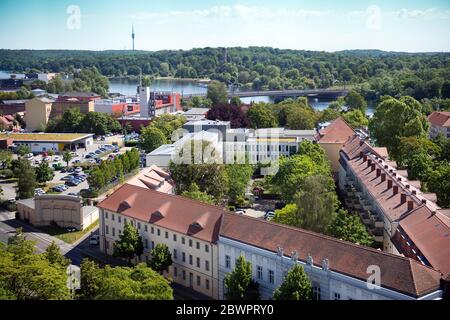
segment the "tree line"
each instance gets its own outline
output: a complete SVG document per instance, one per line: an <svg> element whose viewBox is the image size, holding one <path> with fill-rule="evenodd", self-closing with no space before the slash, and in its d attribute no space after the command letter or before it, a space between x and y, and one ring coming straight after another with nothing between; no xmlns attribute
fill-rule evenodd
<svg viewBox="0 0 450 320"><path fill-rule="evenodd" d="M387 94L394 96L399 95L410 95L418 99L429 98L449 98L449 53L437 53L417 54L382 52L377 50L329 52L278 49L267 47L252 47L246 48L237 47L229 48L204 48L188 50L166 50L154 52L138 51L87 51L65 50L0 50L0 69L16 72L24 72L32 70L75 74L81 69L95 67L101 75L109 77L136 77L142 74L151 76L189 78L208 78L252 90L323 88L339 85L359 85L366 99L373 100ZM74 84L79 88L89 82L82 78L80 83ZM90 90L98 89L95 84Z"/></svg>

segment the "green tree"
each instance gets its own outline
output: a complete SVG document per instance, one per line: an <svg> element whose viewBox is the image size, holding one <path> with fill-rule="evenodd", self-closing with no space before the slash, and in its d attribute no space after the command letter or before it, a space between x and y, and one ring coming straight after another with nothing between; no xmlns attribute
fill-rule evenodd
<svg viewBox="0 0 450 320"><path fill-rule="evenodd" d="M357 109L351 111L343 113L342 117L352 128L357 129L367 128L369 122L367 118L361 110Z"/></svg>
<svg viewBox="0 0 450 320"><path fill-rule="evenodd" d="M228 194L229 198L233 203L239 197L244 197L247 186L248 185L254 171L252 166L248 163L242 164L236 163L234 164L229 164L225 165L225 169L227 177L228 185Z"/></svg>
<svg viewBox="0 0 450 320"><path fill-rule="evenodd" d="M144 262L134 267L114 267L106 266L102 271L103 275L102 282L99 292L94 299L101 300L173 300L173 291L170 285L170 281L146 266Z"/></svg>
<svg viewBox="0 0 450 320"><path fill-rule="evenodd" d="M47 260L53 265L58 265L65 269L71 263L70 259L66 258L60 253L60 249L58 245L53 241L46 249L44 254Z"/></svg>
<svg viewBox="0 0 450 320"><path fill-rule="evenodd" d="M100 293L102 287L103 281L104 276L102 271L99 267L95 262L85 258L82 262L80 266L80 289L78 295L81 299L86 300L94 300Z"/></svg>
<svg viewBox="0 0 450 320"><path fill-rule="evenodd" d="M119 240L114 243L114 249L113 256L119 257L127 259L128 263L131 264L131 261L134 257L142 255L143 251L143 244L142 239L137 229L130 224L125 223L123 231L119 236Z"/></svg>
<svg viewBox="0 0 450 320"><path fill-rule="evenodd" d="M223 104L227 103L227 90L225 84L221 82L217 81L214 80L209 83L207 91L207 99L211 100L213 106L219 104Z"/></svg>
<svg viewBox="0 0 450 320"><path fill-rule="evenodd" d="M312 300L312 288L311 283L309 279L302 266L296 263L288 272L282 283L274 292L273 299L276 300Z"/></svg>
<svg viewBox="0 0 450 320"><path fill-rule="evenodd" d="M400 137L425 137L427 133L429 125L427 120L418 107L420 103L410 97L403 97L398 100L394 98L387 97L378 105L372 118L369 124L369 129L373 137L376 141L377 145L387 147L390 155L397 160L399 155Z"/></svg>
<svg viewBox="0 0 450 320"><path fill-rule="evenodd" d="M166 137L162 131L156 127L150 125L142 129L140 137L140 144L141 148L145 150L145 152L149 153L156 149L162 145L167 143L167 141Z"/></svg>
<svg viewBox="0 0 450 320"><path fill-rule="evenodd" d="M0 152L0 161L3 170L7 168L11 165L12 159L13 159L12 152L3 150L1 151Z"/></svg>
<svg viewBox="0 0 450 320"><path fill-rule="evenodd" d="M20 145L17 149L17 154L21 157L25 156L27 154L31 153L31 151L30 147L29 147L25 145Z"/></svg>
<svg viewBox="0 0 450 320"><path fill-rule="evenodd" d="M227 300L252 300L259 299L260 296L259 293L258 283L252 279L252 267L251 262L247 262L242 254L239 258L237 258L235 267L232 271L226 275L224 280L225 286L227 290L225 296Z"/></svg>
<svg viewBox="0 0 450 320"><path fill-rule="evenodd" d="M187 190L183 191L181 194L182 196L199 201L210 204L214 204L216 202L215 201L214 197L209 195L205 192L200 191L200 190L197 184L193 183L192 183Z"/></svg>
<svg viewBox="0 0 450 320"><path fill-rule="evenodd" d="M320 233L325 234L335 218L338 204L337 196L334 189L330 187L330 177L321 175L313 175L305 178L300 190L295 196L294 200L296 208L291 205L285 210L277 210L275 213L274 221L313 231Z"/></svg>
<svg viewBox="0 0 450 320"><path fill-rule="evenodd" d="M367 108L367 103L362 95L361 95L357 92L353 90L350 90L348 94L345 97L345 103L349 110L353 110L357 109L363 112L363 114L364 114Z"/></svg>
<svg viewBox="0 0 450 320"><path fill-rule="evenodd" d="M151 260L149 264L150 267L157 272L161 274L165 271L167 271L170 265L172 265L172 257L169 249L167 245L162 243L158 243L151 251Z"/></svg>
<svg viewBox="0 0 450 320"><path fill-rule="evenodd" d="M63 161L67 162L66 163L66 167L68 168L69 167L69 163L72 159L72 155L69 151L65 151L63 154Z"/></svg>
<svg viewBox="0 0 450 320"><path fill-rule="evenodd" d="M450 207L450 163L446 162L441 163L436 169L431 172L428 178L427 185L429 191L436 193L437 197L437 201L438 205L444 208Z"/></svg>
<svg viewBox="0 0 450 320"><path fill-rule="evenodd" d="M151 123L150 126L160 129L163 133L166 138L167 141L171 141L172 137L172 133L177 129L181 128L186 121L186 118L183 116L168 114L162 114L154 119Z"/></svg>
<svg viewBox="0 0 450 320"><path fill-rule="evenodd" d="M234 106L238 106L238 107L242 105L242 102L240 98L236 96L233 96L230 100L230 104Z"/></svg>
<svg viewBox="0 0 450 320"><path fill-rule="evenodd" d="M14 171L15 175L18 179L18 183L17 184L18 188L17 192L19 199L26 199L34 197L34 192L36 184L36 174L34 169L28 160L22 158L17 160L17 165Z"/></svg>
<svg viewBox="0 0 450 320"><path fill-rule="evenodd" d="M288 201L292 201L296 192L302 189L305 179L310 176L319 175L330 177L326 181L326 186L331 190L334 184L330 176L330 168L314 161L307 155L294 155L289 157L281 157L279 161L279 168L276 174L272 177L271 183L277 188L284 199Z"/></svg>
<svg viewBox="0 0 450 320"><path fill-rule="evenodd" d="M47 161L43 160L35 169L36 176L36 180L40 183L44 183L52 180L54 176L54 172L52 168L49 165Z"/></svg>
<svg viewBox="0 0 450 320"><path fill-rule="evenodd" d="M98 191L106 185L107 181L104 174L99 168L100 167L96 167L96 168L92 170L87 178L90 188L91 188Z"/></svg>
<svg viewBox="0 0 450 320"><path fill-rule="evenodd" d="M367 246L371 246L373 243L373 237L369 234L364 225L361 221L358 215L349 213L343 209L338 210L338 211L335 219L331 225L328 234L336 238Z"/></svg>
<svg viewBox="0 0 450 320"><path fill-rule="evenodd" d="M255 129L260 128L270 128L278 126L278 120L274 113L270 110L270 106L263 103L252 105L247 112L248 117L250 122L250 126Z"/></svg>

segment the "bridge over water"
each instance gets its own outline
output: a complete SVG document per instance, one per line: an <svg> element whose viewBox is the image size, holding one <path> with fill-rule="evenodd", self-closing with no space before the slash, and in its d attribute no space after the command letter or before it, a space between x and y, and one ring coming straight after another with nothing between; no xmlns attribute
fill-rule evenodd
<svg viewBox="0 0 450 320"><path fill-rule="evenodd" d="M347 95L349 89L308 89L304 90L279 90L257 91L240 91L228 92L228 98L235 97L243 98L248 97L266 96L283 98L294 97L302 97L302 96L318 98L329 99L336 99L343 96ZM201 97L206 97L206 93L198 93L194 94L184 94L182 99L188 100L196 96Z"/></svg>

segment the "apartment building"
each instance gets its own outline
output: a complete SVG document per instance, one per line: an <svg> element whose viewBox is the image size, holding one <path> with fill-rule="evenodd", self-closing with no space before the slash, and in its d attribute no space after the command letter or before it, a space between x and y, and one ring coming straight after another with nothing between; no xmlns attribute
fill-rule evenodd
<svg viewBox="0 0 450 320"><path fill-rule="evenodd" d="M379 148L372 148L368 142L357 135L353 135L345 144L340 153L339 190L345 197L345 203L348 209L359 214L363 222L374 236L380 247L385 252L408 256L445 274L450 273L450 220L448 210L444 210L437 206L435 194L423 192L420 188L420 182L408 180L406 171L397 169L396 163L390 160L386 152Z"/></svg>
<svg viewBox="0 0 450 320"><path fill-rule="evenodd" d="M435 138L438 134L442 134L445 138L450 138L450 112L440 112L436 111L434 112L428 116L428 120L430 124L430 129L429 134L431 138Z"/></svg>
<svg viewBox="0 0 450 320"><path fill-rule="evenodd" d="M439 299L443 296L440 284L441 273L412 259L379 251L312 232L241 215L226 213L223 218L218 244L219 256L218 266L219 270L219 298L224 300L226 289L223 278L234 269L237 258L242 255L252 263L253 279L259 283L259 290L262 299L271 299L274 291L282 282L288 271L296 262L302 266L310 279L313 291L313 298L319 300L428 300ZM381 276L379 285L375 286L369 277L378 271Z"/></svg>
<svg viewBox="0 0 450 320"><path fill-rule="evenodd" d="M52 106L54 101L44 97L38 97L33 99L25 101L25 113L24 120L27 126L26 127L28 131L34 131L43 127L47 125L52 110Z"/></svg>
<svg viewBox="0 0 450 320"><path fill-rule="evenodd" d="M183 197L172 195L133 185L125 184L104 200L98 205L100 212L100 248L102 252L111 255L113 251L114 242L118 240L125 223L130 223L138 229L144 243L144 255L138 261L145 261L151 259L150 251L159 243L167 244L172 255L173 264L165 274L173 279L177 283L213 298L218 299L218 270L217 266L218 256L217 242L223 213L222 208L206 204Z"/></svg>

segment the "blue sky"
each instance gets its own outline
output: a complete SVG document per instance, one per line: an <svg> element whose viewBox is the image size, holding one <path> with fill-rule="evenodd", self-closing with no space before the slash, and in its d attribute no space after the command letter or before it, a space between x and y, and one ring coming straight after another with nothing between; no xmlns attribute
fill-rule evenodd
<svg viewBox="0 0 450 320"><path fill-rule="evenodd" d="M283 48L333 51L347 49L376 49L414 52L421 51L450 51L450 1L420 1L416 0L402 1L335 1L321 0L311 1L293 0L251 1L150 0L108 1L104 0L0 0L0 48L19 49L85 49L90 50L131 49L131 25L134 24L136 36L135 43L137 50L187 49L210 46L269 46Z"/></svg>

